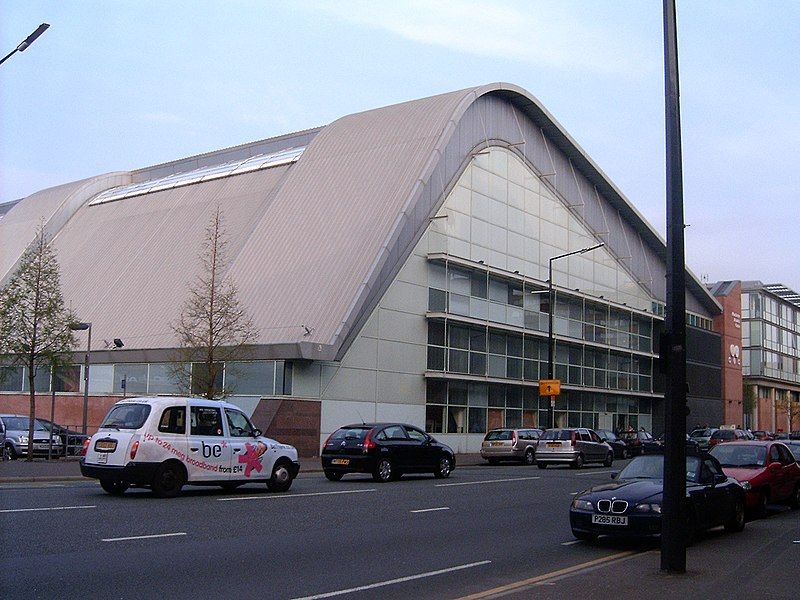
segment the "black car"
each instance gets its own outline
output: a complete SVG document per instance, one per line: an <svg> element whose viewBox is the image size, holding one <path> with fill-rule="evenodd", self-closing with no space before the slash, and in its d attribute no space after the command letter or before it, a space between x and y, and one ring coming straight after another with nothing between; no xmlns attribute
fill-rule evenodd
<svg viewBox="0 0 800 600"><path fill-rule="evenodd" d="M579 540L594 541L599 535L624 536L651 536L660 534L664 459L663 455L653 454L634 458L615 478L613 482L593 487L579 494L573 499L570 510L570 522L573 535ZM745 491L735 479L727 477L716 458L706 455L689 455L686 459L686 497L684 510L686 539L690 542L697 532L720 525L733 532L743 531L745 521Z"/></svg>
<svg viewBox="0 0 800 600"><path fill-rule="evenodd" d="M653 437L650 433L642 429L636 431L632 430L618 432L617 437L627 444L629 456L633 456L662 451L660 445Z"/></svg>
<svg viewBox="0 0 800 600"><path fill-rule="evenodd" d="M349 424L334 432L326 441L321 452L321 461L326 478L332 481L339 481L346 473L370 473L376 482L384 482L401 477L405 473L431 472L438 478L447 478L455 467L455 459L453 451L450 447L437 441L422 430L411 425L396 423Z"/></svg>
<svg viewBox="0 0 800 600"><path fill-rule="evenodd" d="M76 455L80 454L84 442L89 436L62 426L45 419L37 418L47 431L52 431L54 435L60 436L62 443L62 447L67 455Z"/></svg>
<svg viewBox="0 0 800 600"><path fill-rule="evenodd" d="M596 433L606 442L611 446L614 452L614 459L626 459L630 457L630 455L627 444L622 439L618 438L616 434L609 430L599 429L595 429Z"/></svg>

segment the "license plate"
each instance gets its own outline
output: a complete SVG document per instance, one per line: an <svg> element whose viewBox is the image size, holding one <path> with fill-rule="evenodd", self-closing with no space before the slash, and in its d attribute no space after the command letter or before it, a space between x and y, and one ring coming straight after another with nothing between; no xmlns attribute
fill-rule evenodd
<svg viewBox="0 0 800 600"><path fill-rule="evenodd" d="M107 464L108 460L108 453L99 453L97 456L97 463L100 464Z"/></svg>
<svg viewBox="0 0 800 600"><path fill-rule="evenodd" d="M628 516L607 515L595 514L592 517L592 523L595 524L611 525L616 526L627 526L628 522Z"/></svg>
<svg viewBox="0 0 800 600"><path fill-rule="evenodd" d="M492 442L490 445L494 447L501 446L503 445L503 442Z"/></svg>
<svg viewBox="0 0 800 600"><path fill-rule="evenodd" d="M112 452L116 449L117 445L117 440L103 439L97 441L95 445L95 449L100 452Z"/></svg>
<svg viewBox="0 0 800 600"><path fill-rule="evenodd" d="M548 448L561 448L561 443L559 442L548 442L547 445Z"/></svg>
<svg viewBox="0 0 800 600"><path fill-rule="evenodd" d="M332 465L340 465L344 466L349 465L350 460L348 459L332 459L331 462Z"/></svg>

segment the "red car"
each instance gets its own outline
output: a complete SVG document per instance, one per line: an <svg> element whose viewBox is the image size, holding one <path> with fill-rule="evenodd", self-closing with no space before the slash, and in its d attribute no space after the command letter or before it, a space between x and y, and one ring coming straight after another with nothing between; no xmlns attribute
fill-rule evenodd
<svg viewBox="0 0 800 600"><path fill-rule="evenodd" d="M725 474L738 480L746 491L746 508L760 517L766 513L766 504L786 504L793 509L800 508L800 467L791 452L784 443L774 441L743 441L723 443L713 447L710 452L720 463Z"/></svg>

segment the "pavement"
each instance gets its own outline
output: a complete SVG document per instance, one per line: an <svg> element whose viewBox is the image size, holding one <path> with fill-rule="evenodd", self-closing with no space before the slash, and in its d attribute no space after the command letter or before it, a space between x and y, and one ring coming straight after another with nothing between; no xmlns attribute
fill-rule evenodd
<svg viewBox="0 0 800 600"><path fill-rule="evenodd" d="M748 522L743 533L728 534L720 530L709 531L687 551L687 568L684 574L671 574L660 571L660 551L657 541L648 544L602 539L595 543L611 553L601 558L580 563L577 552L574 565L531 578L510 583L488 579L480 583L485 590L463 597L472 600L487 598L518 598L557 599L578 597L586 599L644 595L649 598L710 598L755 597L778 600L798 598L796 573L800 563L800 511L791 511L783 507L771 507L769 517ZM49 461L44 459L6 461L0 462L0 484L36 483L81 480L78 459L72 457ZM457 455L457 464L460 468L486 464L477 454ZM301 460L303 473L321 472L318 457ZM574 541L562 545L585 543Z"/></svg>

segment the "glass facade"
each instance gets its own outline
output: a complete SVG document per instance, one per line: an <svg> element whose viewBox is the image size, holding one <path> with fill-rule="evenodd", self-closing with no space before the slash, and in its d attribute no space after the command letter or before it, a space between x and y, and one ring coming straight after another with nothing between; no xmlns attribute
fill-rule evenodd
<svg viewBox="0 0 800 600"><path fill-rule="evenodd" d="M742 293L742 353L743 375L747 377L763 377L800 384L800 307L772 295L763 290L752 290Z"/></svg>
<svg viewBox="0 0 800 600"><path fill-rule="evenodd" d="M549 311L548 289L539 283L496 275L485 270L438 260L429 260L428 352L427 356L428 386L426 426L440 433L483 433L488 428L507 426L545 426L550 398L538 399L538 380L547 378ZM658 317L560 290L555 295L553 330L557 340L554 356L555 377L571 389L562 390L555 408L556 424L611 428L650 425L653 388L653 336ZM613 396L614 391L629 393L624 396ZM457 381L459 375L471 381ZM637 391L649 397L635 397Z"/></svg>

